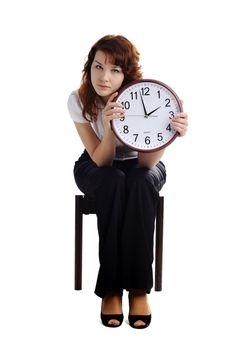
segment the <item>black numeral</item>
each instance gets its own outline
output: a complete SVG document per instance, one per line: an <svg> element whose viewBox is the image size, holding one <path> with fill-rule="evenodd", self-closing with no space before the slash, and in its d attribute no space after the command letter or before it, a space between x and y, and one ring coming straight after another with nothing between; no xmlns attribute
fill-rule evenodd
<svg viewBox="0 0 233 350"><path fill-rule="evenodd" d="M125 134L129 133L128 125L124 125L123 127L123 131Z"/></svg>
<svg viewBox="0 0 233 350"><path fill-rule="evenodd" d="M123 107L123 108L127 110L130 109L130 102L128 101L123 101L121 102Z"/></svg>
<svg viewBox="0 0 233 350"><path fill-rule="evenodd" d="M150 92L150 88L148 87L145 87L141 88L142 95L147 96L149 96L150 95L149 90Z"/></svg>
<svg viewBox="0 0 233 350"><path fill-rule="evenodd" d="M158 133L157 135L157 139L158 141L162 141L163 139L162 133Z"/></svg>
<svg viewBox="0 0 233 350"><path fill-rule="evenodd" d="M157 91L158 96L159 100L161 96L160 95L160 90Z"/></svg>
<svg viewBox="0 0 233 350"><path fill-rule="evenodd" d="M170 99L168 98L164 100L168 102L166 104L165 107L171 107L170 103Z"/></svg>
<svg viewBox="0 0 233 350"><path fill-rule="evenodd" d="M138 93L136 90L135 92L131 92L130 95L131 95L131 99L132 101L135 97L136 101L138 98Z"/></svg>
<svg viewBox="0 0 233 350"><path fill-rule="evenodd" d="M135 135L135 141L134 139L135 143L138 137L138 134L133 134L134 137Z"/></svg>
<svg viewBox="0 0 233 350"><path fill-rule="evenodd" d="M148 136L145 137L145 142L147 145L150 144L151 140L150 142L150 137Z"/></svg>
<svg viewBox="0 0 233 350"><path fill-rule="evenodd" d="M173 111L169 111L169 114L171 114L171 117L168 118L171 119L174 117L174 112Z"/></svg>
<svg viewBox="0 0 233 350"><path fill-rule="evenodd" d="M167 125L166 130L170 131L171 132L172 131L171 126L169 123L168 126Z"/></svg>

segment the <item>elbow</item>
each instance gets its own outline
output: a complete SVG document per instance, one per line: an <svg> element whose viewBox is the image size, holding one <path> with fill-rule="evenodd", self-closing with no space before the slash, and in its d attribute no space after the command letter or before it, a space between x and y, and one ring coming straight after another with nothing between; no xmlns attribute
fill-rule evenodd
<svg viewBox="0 0 233 350"><path fill-rule="evenodd" d="M138 163L140 168L145 168L150 170L151 169L157 164L155 163L150 163L144 162L140 162Z"/></svg>
<svg viewBox="0 0 233 350"><path fill-rule="evenodd" d="M104 157L98 154L94 154L96 153L94 152L91 154L91 158L98 168L99 167L107 167L112 166L112 165L114 158L112 157Z"/></svg>
<svg viewBox="0 0 233 350"><path fill-rule="evenodd" d="M96 166L100 168L103 167L107 167L112 165L110 163L96 162L95 161Z"/></svg>
<svg viewBox="0 0 233 350"><path fill-rule="evenodd" d="M93 161L96 165L98 167L107 167L112 166L112 161L105 161L102 159L96 159L91 157Z"/></svg>

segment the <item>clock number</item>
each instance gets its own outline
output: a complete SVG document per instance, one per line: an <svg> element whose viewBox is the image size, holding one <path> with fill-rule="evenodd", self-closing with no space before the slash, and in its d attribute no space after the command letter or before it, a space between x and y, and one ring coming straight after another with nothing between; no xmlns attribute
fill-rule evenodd
<svg viewBox="0 0 233 350"><path fill-rule="evenodd" d="M167 125L166 130L170 131L171 132L172 131L171 126L169 123L168 126Z"/></svg>
<svg viewBox="0 0 233 350"><path fill-rule="evenodd" d="M141 87L142 95L145 96L150 96L150 92L149 94L150 88L148 87L143 87L142 89Z"/></svg>
<svg viewBox="0 0 233 350"><path fill-rule="evenodd" d="M171 114L171 117L168 118L170 119L174 118L174 113L175 112L171 111L168 113Z"/></svg>
<svg viewBox="0 0 233 350"><path fill-rule="evenodd" d="M127 110L130 109L130 102L129 101L125 101L125 103L123 100L122 104L123 108Z"/></svg>
<svg viewBox="0 0 233 350"><path fill-rule="evenodd" d="M170 103L170 99L168 98L164 100L168 102L166 104L165 107L171 107Z"/></svg>
<svg viewBox="0 0 233 350"><path fill-rule="evenodd" d="M158 96L159 100L161 96L160 95L160 90L157 91Z"/></svg>
<svg viewBox="0 0 233 350"><path fill-rule="evenodd" d="M138 136L138 134L133 134L134 137L135 135L135 140L134 140L136 143Z"/></svg>
<svg viewBox="0 0 233 350"><path fill-rule="evenodd" d="M122 117L118 120L123 121L125 120L125 116Z"/></svg>
<svg viewBox="0 0 233 350"><path fill-rule="evenodd" d="M131 96L131 100L135 99L134 98L134 95L136 100L138 99L138 93L136 90L135 92L131 92L130 94Z"/></svg>
<svg viewBox="0 0 233 350"><path fill-rule="evenodd" d="M151 140L150 142L150 138L151 137L147 136L146 135L145 142L147 145L150 144Z"/></svg>
<svg viewBox="0 0 233 350"><path fill-rule="evenodd" d="M123 131L125 134L129 133L128 125L124 125L123 127Z"/></svg>
<svg viewBox="0 0 233 350"><path fill-rule="evenodd" d="M163 139L162 133L158 133L157 135L157 139L158 141L162 141Z"/></svg>

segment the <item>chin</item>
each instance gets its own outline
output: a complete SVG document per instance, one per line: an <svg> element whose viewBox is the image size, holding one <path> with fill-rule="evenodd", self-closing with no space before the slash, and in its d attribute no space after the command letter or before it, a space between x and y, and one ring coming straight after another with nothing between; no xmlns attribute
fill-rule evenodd
<svg viewBox="0 0 233 350"><path fill-rule="evenodd" d="M100 97L105 97L105 98L110 96L112 93L112 92L107 91L109 92L107 92L99 91L97 92Z"/></svg>

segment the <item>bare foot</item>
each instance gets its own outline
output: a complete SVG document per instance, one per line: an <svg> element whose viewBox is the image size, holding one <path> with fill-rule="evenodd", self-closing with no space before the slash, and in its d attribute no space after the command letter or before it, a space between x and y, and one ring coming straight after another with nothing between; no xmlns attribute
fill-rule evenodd
<svg viewBox="0 0 233 350"><path fill-rule="evenodd" d="M108 293L102 300L101 311L102 313L107 315L110 314L122 314L122 296L118 294L112 293ZM112 319L108 321L109 326L110 325L117 326L121 325L119 321L115 319Z"/></svg>
<svg viewBox="0 0 233 350"><path fill-rule="evenodd" d="M131 290L129 293L129 314L133 316L134 315L149 315L152 313L151 312L148 301L146 292L142 290ZM145 326L145 322L144 322L141 320L137 320L134 324L135 327L144 326Z"/></svg>

